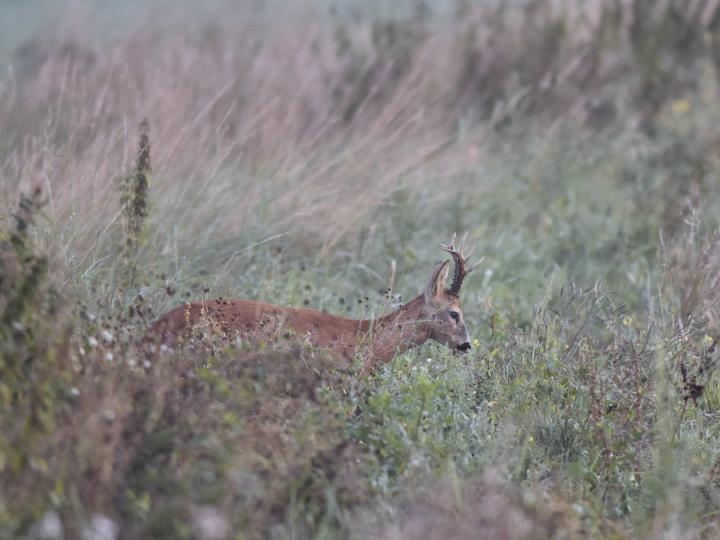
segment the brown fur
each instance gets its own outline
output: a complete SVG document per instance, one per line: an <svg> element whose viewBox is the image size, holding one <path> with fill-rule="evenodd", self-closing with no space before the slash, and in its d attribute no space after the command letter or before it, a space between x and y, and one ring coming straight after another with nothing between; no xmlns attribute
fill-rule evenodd
<svg viewBox="0 0 720 540"><path fill-rule="evenodd" d="M462 317L459 297L444 288L449 266L447 262L436 265L425 293L386 316L373 320L353 320L313 310L279 306L251 300L215 300L191 303L168 312L152 325L144 341L173 347L181 340L204 334L217 335L229 340L237 336L253 341L273 341L290 337L329 350L350 361L359 353L365 357L365 369L371 369L379 363L390 361L394 355L431 339L444 343L456 349L465 350L469 349L469 338ZM456 312L454 320L450 312Z"/></svg>

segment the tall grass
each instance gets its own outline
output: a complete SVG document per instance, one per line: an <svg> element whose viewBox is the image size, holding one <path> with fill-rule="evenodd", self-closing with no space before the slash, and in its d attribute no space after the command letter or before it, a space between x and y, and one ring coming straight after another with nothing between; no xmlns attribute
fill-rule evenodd
<svg viewBox="0 0 720 540"><path fill-rule="evenodd" d="M516 2L335 6L295 3L283 10L255 5L236 10L224 4L201 15L165 6L106 36L77 28L102 28L98 18L69 10L61 24L17 46L0 88L0 187L3 205L0 386L0 538L97 538L101 527L122 538L580 538L709 538L717 534L720 379L716 371L718 335L718 119L717 2L634 1L612 3ZM486 260L463 287L463 308L475 345L470 356L455 356L433 343L404 354L366 380L322 352L297 346L259 351L210 339L194 350L142 354L133 345L158 314L183 302L208 297L243 297L369 318L418 293L449 235L466 230ZM153 128L137 137L136 127L145 117Z"/></svg>

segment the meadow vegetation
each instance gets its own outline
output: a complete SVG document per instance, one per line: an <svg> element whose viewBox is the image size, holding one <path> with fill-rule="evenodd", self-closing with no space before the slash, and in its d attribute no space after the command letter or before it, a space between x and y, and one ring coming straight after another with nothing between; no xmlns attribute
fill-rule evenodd
<svg viewBox="0 0 720 540"><path fill-rule="evenodd" d="M163 4L104 33L98 7L70 10L25 41L1 43L0 58L9 58L0 88L0 538L235 538L434 538L715 538L720 536L720 378L716 367L720 334L720 110L720 3L710 0L410 2L223 3L199 12ZM237 297L322 310L355 318L375 317L419 293L451 233L465 231L485 261L463 284L463 311L475 344L469 355L456 355L434 343L406 352L368 378L357 377L362 358L350 366L301 343L259 349L206 336L192 347L146 355L134 345L156 316L191 299Z"/></svg>

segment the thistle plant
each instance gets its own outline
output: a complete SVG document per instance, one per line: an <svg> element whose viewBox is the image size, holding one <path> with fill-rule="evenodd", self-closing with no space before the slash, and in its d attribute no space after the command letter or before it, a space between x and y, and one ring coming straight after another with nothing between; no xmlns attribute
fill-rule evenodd
<svg viewBox="0 0 720 540"><path fill-rule="evenodd" d="M150 176L151 172L149 126L148 120L144 119L139 126L139 140L135 165L132 171L125 177L122 198L122 204L124 220L124 234L123 257L126 276L126 286L132 286L137 276L137 254L145 241L146 231L146 220L149 210L148 193L150 185Z"/></svg>

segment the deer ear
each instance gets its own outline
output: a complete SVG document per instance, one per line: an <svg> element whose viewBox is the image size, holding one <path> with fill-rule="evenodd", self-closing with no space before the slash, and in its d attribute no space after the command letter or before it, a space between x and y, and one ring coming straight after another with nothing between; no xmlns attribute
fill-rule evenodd
<svg viewBox="0 0 720 540"><path fill-rule="evenodd" d="M445 292L445 284L449 271L449 261L444 261L435 265L432 272L424 293L426 303L429 303L432 299L444 296Z"/></svg>

